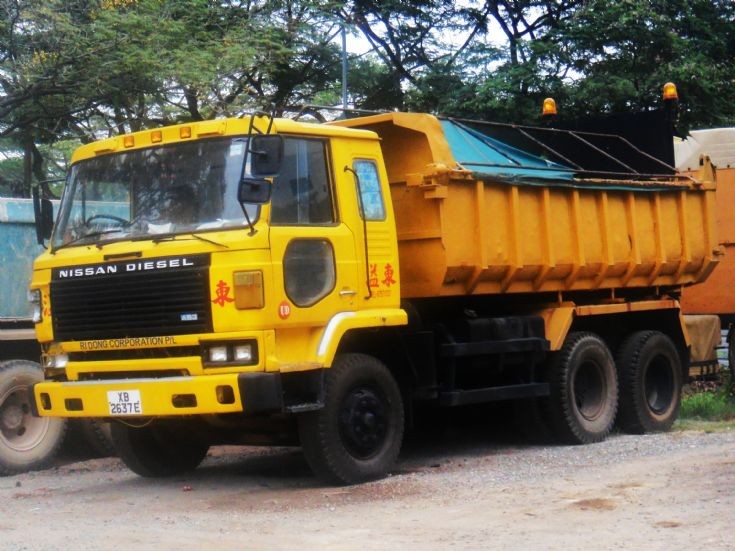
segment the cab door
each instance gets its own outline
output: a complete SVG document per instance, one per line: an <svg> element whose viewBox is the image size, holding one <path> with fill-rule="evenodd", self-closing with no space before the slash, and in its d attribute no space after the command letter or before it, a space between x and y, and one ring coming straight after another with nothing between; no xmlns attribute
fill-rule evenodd
<svg viewBox="0 0 735 551"><path fill-rule="evenodd" d="M329 165L328 140L294 136L284 138L284 155L280 172L274 182L270 211L270 243L274 271L275 307L277 311L276 326L280 331L279 359L299 355L298 361L308 361L308 350L296 351L301 345L288 347L284 344L291 340L295 343L310 342L309 351L313 346L313 338L318 338L322 331L312 330L311 336L302 330L289 334L289 329L324 327L334 315L340 312L355 310L358 290L355 238L352 232L339 218L335 200L333 176Z"/></svg>

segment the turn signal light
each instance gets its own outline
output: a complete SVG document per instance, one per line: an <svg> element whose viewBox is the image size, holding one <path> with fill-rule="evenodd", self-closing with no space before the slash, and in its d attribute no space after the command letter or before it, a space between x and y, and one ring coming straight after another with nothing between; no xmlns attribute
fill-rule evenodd
<svg viewBox="0 0 735 551"><path fill-rule="evenodd" d="M134 136L130 135L125 135L123 138L123 146L127 148L132 147L135 145L135 141Z"/></svg>
<svg viewBox="0 0 735 551"><path fill-rule="evenodd" d="M243 271L233 273L234 291L235 305L237 309L259 309L264 307L263 279L263 275L261 271Z"/></svg>
<svg viewBox="0 0 735 551"><path fill-rule="evenodd" d="M162 131L158 130L155 130L151 132L151 142L154 143L158 143L162 141Z"/></svg>
<svg viewBox="0 0 735 551"><path fill-rule="evenodd" d="M190 138L192 134L192 132L191 127L187 126L185 126L180 128L180 138Z"/></svg>

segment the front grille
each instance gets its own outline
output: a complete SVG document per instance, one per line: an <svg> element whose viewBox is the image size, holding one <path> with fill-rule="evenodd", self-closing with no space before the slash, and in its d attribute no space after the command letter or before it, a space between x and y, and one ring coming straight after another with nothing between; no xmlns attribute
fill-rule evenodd
<svg viewBox="0 0 735 551"><path fill-rule="evenodd" d="M136 260L68 268L53 269L51 287L51 301L54 336L57 341L111 339L127 337L142 337L212 332L208 268L209 255L191 256Z"/></svg>

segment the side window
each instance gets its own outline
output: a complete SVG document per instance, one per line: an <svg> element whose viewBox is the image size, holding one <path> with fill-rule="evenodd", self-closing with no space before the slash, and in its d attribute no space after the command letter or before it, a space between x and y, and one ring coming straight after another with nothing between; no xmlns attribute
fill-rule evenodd
<svg viewBox="0 0 735 551"><path fill-rule="evenodd" d="M334 223L334 213L326 160L325 145L323 141L310 139L286 138L284 142L284 155L281 170L274 183L271 205L271 225L300 225Z"/></svg>
<svg viewBox="0 0 735 551"><path fill-rule="evenodd" d="M380 184L377 166L374 161L364 160L356 160L353 165L359 179L360 184L361 200L364 213L365 219L374 221L385 220L385 209Z"/></svg>
<svg viewBox="0 0 735 551"><path fill-rule="evenodd" d="M295 239L288 244L283 261L286 294L295 305L301 307L311 306L329 294L334 288L336 281L334 251L330 242L323 239Z"/></svg>

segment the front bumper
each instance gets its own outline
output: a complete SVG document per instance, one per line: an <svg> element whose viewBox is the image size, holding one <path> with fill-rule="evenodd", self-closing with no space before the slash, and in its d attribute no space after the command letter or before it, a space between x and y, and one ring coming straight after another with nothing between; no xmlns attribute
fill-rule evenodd
<svg viewBox="0 0 735 551"><path fill-rule="evenodd" d="M132 417L175 416L230 413L257 413L283 410L283 396L280 373L259 373L247 373L176 377L169 377L157 379L127 379L98 381L42 382L34 385L31 394L32 407L35 415L53 417ZM115 412L109 397L110 393L117 393L137 391L140 399L140 413L120 415Z"/></svg>

